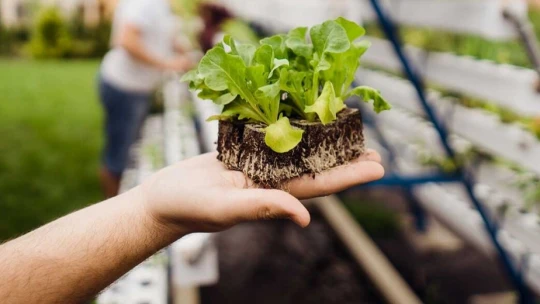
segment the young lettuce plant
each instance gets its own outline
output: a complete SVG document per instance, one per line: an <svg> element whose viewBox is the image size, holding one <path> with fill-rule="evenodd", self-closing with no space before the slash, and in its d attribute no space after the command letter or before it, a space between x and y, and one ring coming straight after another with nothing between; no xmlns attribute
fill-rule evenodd
<svg viewBox="0 0 540 304"><path fill-rule="evenodd" d="M226 36L223 41L207 53L202 59L197 69L186 74L182 80L190 82L190 88L198 91L199 98L212 100L216 104L224 106L221 114L208 119L213 120L237 120L265 125L265 143L275 152L284 153L293 149L302 141L303 130L293 127L288 118L302 119L312 122L320 121L324 125L335 121L339 112L345 108L345 100L352 96L360 96L365 102L373 101L374 110L378 113L391 108L377 90L363 86L351 88L360 59L370 45L367 41L355 41L366 33L363 28L355 23L342 18L337 18L312 27L308 35L308 28L300 27L292 30L287 34L282 34L262 39L259 46L244 44L237 44L230 36Z"/></svg>

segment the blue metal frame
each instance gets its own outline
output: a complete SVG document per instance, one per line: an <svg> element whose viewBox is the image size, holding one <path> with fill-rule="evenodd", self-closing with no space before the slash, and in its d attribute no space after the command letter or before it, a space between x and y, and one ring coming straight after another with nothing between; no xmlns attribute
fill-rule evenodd
<svg viewBox="0 0 540 304"><path fill-rule="evenodd" d="M375 133L381 146L387 151L389 164L387 164L393 174L384 178L362 186L398 186L402 188L407 198L409 209L414 216L416 229L421 232L425 232L427 227L427 219L426 214L422 207L414 195L412 187L417 184L421 184L430 181L438 180L442 182L454 177L436 175L413 177L403 177L395 173L397 168L395 163L396 153L393 147L387 142L380 129L379 125L373 115L366 111L363 116L363 121L364 125L369 125ZM359 85L354 81L353 86Z"/></svg>
<svg viewBox="0 0 540 304"><path fill-rule="evenodd" d="M530 304L534 303L534 297L529 290L523 279L521 270L513 261L510 256L497 239L497 233L499 228L497 223L489 217L488 213L481 202L476 196L473 189L474 181L473 175L463 169L459 168L455 175L445 175L439 174L415 177L403 177L394 175L377 182L372 183L369 185L397 185L405 187L412 199L414 199L411 189L414 185L431 182L461 182L466 190L468 195L481 216L486 229L506 271L519 294L520 298L520 303L526 304ZM422 78L417 74L403 50L402 43L396 30L396 26L392 19L386 14L380 4L379 0L370 0L372 6L376 14L381 27L392 45L394 50L402 65L403 71L414 87L421 105L427 117L432 123L436 130L446 153L450 157L455 159L455 153L448 141L448 132L446 128L443 124L437 117L427 100L425 93L424 84ZM393 151L389 150L391 158L395 155Z"/></svg>

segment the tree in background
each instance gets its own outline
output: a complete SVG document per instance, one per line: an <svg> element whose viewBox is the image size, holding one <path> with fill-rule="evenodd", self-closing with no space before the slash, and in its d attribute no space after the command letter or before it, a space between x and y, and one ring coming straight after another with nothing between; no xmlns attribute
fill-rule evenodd
<svg viewBox="0 0 540 304"><path fill-rule="evenodd" d="M41 59L46 58L63 58L69 56L72 46L72 39L69 31L68 26L57 9L53 7L49 7L43 9L39 14L37 18L31 35L31 39L29 45L29 50L32 57Z"/></svg>

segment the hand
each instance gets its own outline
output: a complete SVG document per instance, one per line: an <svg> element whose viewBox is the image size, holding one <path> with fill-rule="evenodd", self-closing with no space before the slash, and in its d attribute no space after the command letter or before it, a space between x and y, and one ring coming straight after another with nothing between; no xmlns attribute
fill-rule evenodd
<svg viewBox="0 0 540 304"><path fill-rule="evenodd" d="M187 56L179 56L165 64L165 69L182 72L183 71L187 71L191 69L195 66L194 62Z"/></svg>
<svg viewBox="0 0 540 304"><path fill-rule="evenodd" d="M298 199L304 199L331 194L355 185L379 179L384 175L384 170L380 163L379 153L369 149L363 156L347 165L334 168L312 177L304 176L290 181L287 185L288 191L251 188L252 182L241 172L227 170L221 162L216 159L216 153L211 153L192 158L162 170L152 176L141 185L142 201L146 210L159 223L183 233L224 230L238 223L245 221L280 218L291 219L303 228L310 223L310 215Z"/></svg>

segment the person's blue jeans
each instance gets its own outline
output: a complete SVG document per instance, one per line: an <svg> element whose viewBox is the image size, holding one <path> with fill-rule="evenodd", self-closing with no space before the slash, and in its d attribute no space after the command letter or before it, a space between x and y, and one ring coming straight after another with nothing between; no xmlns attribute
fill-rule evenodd
<svg viewBox="0 0 540 304"><path fill-rule="evenodd" d="M99 94L105 114L105 133L106 139L102 157L103 165L115 176L120 177L128 165L130 148L137 139L142 126L150 108L150 94L135 92L131 92L120 89L109 83L101 77L99 77Z"/></svg>

